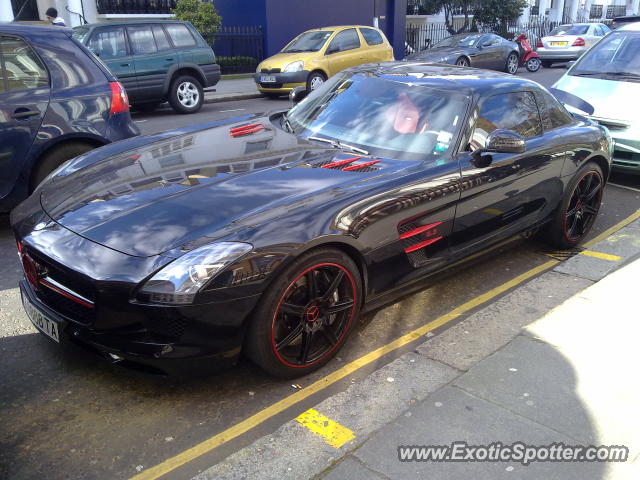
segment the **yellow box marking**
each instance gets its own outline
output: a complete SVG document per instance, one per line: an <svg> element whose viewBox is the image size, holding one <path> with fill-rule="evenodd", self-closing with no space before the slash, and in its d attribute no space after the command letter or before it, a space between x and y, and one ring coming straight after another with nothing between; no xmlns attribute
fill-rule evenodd
<svg viewBox="0 0 640 480"><path fill-rule="evenodd" d="M298 416L295 420L315 434L323 438L324 441L335 448L339 448L356 437L354 433L349 429L330 419L314 409L309 409Z"/></svg>
<svg viewBox="0 0 640 480"><path fill-rule="evenodd" d="M581 252L580 253L580 254L600 259L608 261L616 262L622 260L622 257L615 255L589 250L585 250Z"/></svg>

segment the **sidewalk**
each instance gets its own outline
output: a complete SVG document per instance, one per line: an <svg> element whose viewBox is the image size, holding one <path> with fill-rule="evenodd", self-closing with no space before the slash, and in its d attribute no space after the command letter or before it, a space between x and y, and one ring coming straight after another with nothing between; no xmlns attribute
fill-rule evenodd
<svg viewBox="0 0 640 480"><path fill-rule="evenodd" d="M256 478L290 479L311 478L360 480L426 478L467 479L640 479L640 383L636 369L640 363L638 297L640 260L634 260L640 252L640 219L591 247L589 255L578 254L482 309L340 393L312 407L325 418L324 428L334 425L333 438L314 434L299 420L290 420L274 433L260 439L197 476L197 480ZM562 442L566 445L623 445L629 447L629 459L625 463L535 462L527 466L517 462L399 462L398 446L447 445L460 440L470 445L510 444L517 442L538 446Z"/></svg>
<svg viewBox="0 0 640 480"><path fill-rule="evenodd" d="M237 100L249 99L262 97L262 94L258 91L253 77L243 78L222 78L214 88L215 91L211 90L205 91L205 96L204 103L214 103Z"/></svg>

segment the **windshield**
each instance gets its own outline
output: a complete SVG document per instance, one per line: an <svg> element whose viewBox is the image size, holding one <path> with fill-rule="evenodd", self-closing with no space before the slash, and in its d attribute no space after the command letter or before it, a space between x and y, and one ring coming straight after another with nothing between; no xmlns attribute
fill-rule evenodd
<svg viewBox="0 0 640 480"><path fill-rule="evenodd" d="M299 52L313 52L318 51L322 48L326 41L333 33L333 31L313 31L311 32L305 32L297 37L281 51L284 53Z"/></svg>
<svg viewBox="0 0 640 480"><path fill-rule="evenodd" d="M451 155L468 103L467 96L414 83L403 83L408 80L416 82L414 77L378 77L362 73L344 73L335 76L290 111L288 119L295 133L308 137L316 137L330 139L363 149L373 155L391 158L417 160L434 159Z"/></svg>
<svg viewBox="0 0 640 480"><path fill-rule="evenodd" d="M587 33L589 27L585 25L563 25L556 28L550 32L548 36L576 35L583 35Z"/></svg>
<svg viewBox="0 0 640 480"><path fill-rule="evenodd" d="M73 30L72 37L81 42L83 42L84 38L85 38L89 31L89 29L84 27L75 27Z"/></svg>
<svg viewBox="0 0 640 480"><path fill-rule="evenodd" d="M480 36L476 35L456 35L444 39L436 44L435 44L433 48L448 47L466 47L473 46Z"/></svg>
<svg viewBox="0 0 640 480"><path fill-rule="evenodd" d="M640 33L616 31L610 34L598 43L581 58L570 71L569 75L576 76L615 77L620 79L636 81L640 80Z"/></svg>

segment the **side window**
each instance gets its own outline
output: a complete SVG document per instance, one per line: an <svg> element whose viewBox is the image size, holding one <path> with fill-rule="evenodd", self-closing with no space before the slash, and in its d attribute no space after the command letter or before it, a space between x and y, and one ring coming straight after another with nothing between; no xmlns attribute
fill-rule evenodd
<svg viewBox="0 0 640 480"><path fill-rule="evenodd" d="M536 93L537 98L539 99L538 103L541 114L545 130L549 130L566 126L573 123L573 119L564 107L555 97L543 90L541 90Z"/></svg>
<svg viewBox="0 0 640 480"><path fill-rule="evenodd" d="M163 50L167 50L171 48L171 46L166 36L164 29L159 25L153 25L152 27L153 33L156 43L158 50L162 51Z"/></svg>
<svg viewBox="0 0 640 480"><path fill-rule="evenodd" d="M494 45L501 43L503 39L500 36L491 34L490 37L491 44Z"/></svg>
<svg viewBox="0 0 640 480"><path fill-rule="evenodd" d="M472 142L474 147L484 147L488 135L496 129L505 129L512 130L521 135L526 139L541 135L542 129L537 105L534 95L530 92L513 92L515 93L499 94L488 98L481 105Z"/></svg>
<svg viewBox="0 0 640 480"><path fill-rule="evenodd" d="M142 26L128 26L127 31L129 38L132 51L134 55L150 54L158 52L151 26L149 25L144 25Z"/></svg>
<svg viewBox="0 0 640 480"><path fill-rule="evenodd" d="M360 41L355 28L351 28L338 33L331 42L327 50L327 53L331 53L344 51L359 48L360 46Z"/></svg>
<svg viewBox="0 0 640 480"><path fill-rule="evenodd" d="M6 91L13 91L24 90L47 87L49 84L49 78L48 73L44 65L40 59L30 47L22 40L18 38L5 36L7 37L0 37L0 50L2 54L2 86L0 89L6 89Z"/></svg>
<svg viewBox="0 0 640 480"><path fill-rule="evenodd" d="M188 28L183 24L169 24L165 26L166 30L170 37L172 41L174 46L179 48L184 47L195 46L196 42Z"/></svg>
<svg viewBox="0 0 640 480"><path fill-rule="evenodd" d="M368 28L361 28L360 31L366 42L369 46L378 45L384 43L384 41L382 37L378 31Z"/></svg>
<svg viewBox="0 0 640 480"><path fill-rule="evenodd" d="M607 25L601 24L600 27L602 31L603 35L605 35L612 31L611 30Z"/></svg>
<svg viewBox="0 0 640 480"><path fill-rule="evenodd" d="M101 58L106 59L123 56L128 54L124 31L124 27L107 27L105 28L100 28L95 30L90 39L88 44L88 48L97 53Z"/></svg>

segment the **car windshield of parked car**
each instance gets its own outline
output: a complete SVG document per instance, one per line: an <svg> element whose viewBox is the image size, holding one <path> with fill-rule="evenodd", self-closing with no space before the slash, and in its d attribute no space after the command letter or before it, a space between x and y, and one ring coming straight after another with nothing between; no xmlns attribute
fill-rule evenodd
<svg viewBox="0 0 640 480"><path fill-rule="evenodd" d="M587 33L589 27L585 25L561 25L550 32L548 36L553 36L574 35L583 35Z"/></svg>
<svg viewBox="0 0 640 480"><path fill-rule="evenodd" d="M312 52L319 51L333 33L333 31L313 31L311 32L305 32L297 37L281 51L284 53L303 52Z"/></svg>
<svg viewBox="0 0 640 480"><path fill-rule="evenodd" d="M384 76L379 77L363 73L344 73L336 76L293 108L288 115L289 124L295 133L307 138L315 137L339 142L362 149L373 155L391 158L414 160L447 160L454 148L468 103L468 98L460 93L437 89L420 84L417 78L410 77Z"/></svg>
<svg viewBox="0 0 640 480"><path fill-rule="evenodd" d="M640 81L640 33L616 31L606 37L598 43L579 60L569 73L569 75L623 80L630 81Z"/></svg>
<svg viewBox="0 0 640 480"><path fill-rule="evenodd" d="M450 47L469 47L474 45L480 37L477 35L457 35L446 38L435 44L433 48Z"/></svg>

